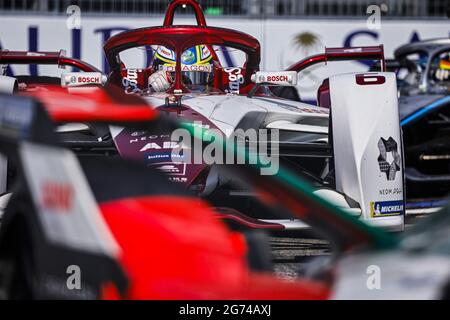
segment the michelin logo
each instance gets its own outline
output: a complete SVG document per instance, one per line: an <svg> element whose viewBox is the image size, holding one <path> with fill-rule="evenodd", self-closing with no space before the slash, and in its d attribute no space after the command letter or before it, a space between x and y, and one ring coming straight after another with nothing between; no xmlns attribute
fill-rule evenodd
<svg viewBox="0 0 450 320"><path fill-rule="evenodd" d="M390 216L399 215L403 214L404 210L404 206L403 201L399 200L400 201L388 201L374 202L370 202L370 207L371 217L375 217Z"/></svg>

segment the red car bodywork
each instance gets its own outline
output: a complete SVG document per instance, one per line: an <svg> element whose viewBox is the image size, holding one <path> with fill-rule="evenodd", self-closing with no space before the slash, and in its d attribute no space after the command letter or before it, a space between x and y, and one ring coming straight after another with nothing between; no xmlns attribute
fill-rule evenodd
<svg viewBox="0 0 450 320"><path fill-rule="evenodd" d="M328 288L323 284L310 281L302 281L288 282L277 279L271 275L255 273L249 270L245 259L246 251L245 241L241 234L229 232L219 220L214 218L211 208L203 202L195 199L165 196L134 199L127 199L100 204L100 209L123 252L120 262L129 278L130 284L127 298L134 299L324 299L328 297ZM114 298L114 290L109 288L104 297Z"/></svg>

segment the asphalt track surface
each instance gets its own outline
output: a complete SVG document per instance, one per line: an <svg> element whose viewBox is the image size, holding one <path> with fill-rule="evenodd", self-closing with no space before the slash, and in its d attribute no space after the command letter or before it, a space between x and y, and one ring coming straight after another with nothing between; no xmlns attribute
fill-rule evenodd
<svg viewBox="0 0 450 320"><path fill-rule="evenodd" d="M289 280L304 275L307 267L315 257L324 257L332 253L332 249L329 242L326 240L316 238L309 236L301 237L296 237L290 234L285 236L281 233L270 237L270 244L272 252L272 260L275 273L278 277ZM425 218L429 215L417 215L415 216L407 216L405 227L408 229L424 218Z"/></svg>

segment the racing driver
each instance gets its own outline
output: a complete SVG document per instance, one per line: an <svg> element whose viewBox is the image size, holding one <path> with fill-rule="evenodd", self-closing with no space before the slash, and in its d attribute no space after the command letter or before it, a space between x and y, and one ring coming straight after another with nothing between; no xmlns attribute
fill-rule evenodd
<svg viewBox="0 0 450 320"><path fill-rule="evenodd" d="M436 79L440 81L448 81L450 77L450 53L446 53L440 56L438 67L434 73Z"/></svg>
<svg viewBox="0 0 450 320"><path fill-rule="evenodd" d="M182 69L182 78L185 85L195 90L208 91L212 83L214 75L213 72L213 60L210 50L204 45L198 45L187 50L181 55ZM175 76L176 57L175 52L163 46L158 46L154 52L154 57L152 61L152 66L155 72L148 77L148 84L150 88L157 92L162 92L166 91L174 80Z"/></svg>

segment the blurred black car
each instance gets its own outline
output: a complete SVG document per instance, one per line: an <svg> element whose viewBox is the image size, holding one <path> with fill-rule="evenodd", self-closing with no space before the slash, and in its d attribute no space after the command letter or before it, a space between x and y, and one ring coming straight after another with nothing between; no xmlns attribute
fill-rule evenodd
<svg viewBox="0 0 450 320"><path fill-rule="evenodd" d="M439 38L406 44L396 49L394 55L395 59L386 61L388 71L396 71L398 82L400 117L403 131L405 159L405 171L407 202L407 209L411 214L415 211L423 212L423 208L440 207L446 203L445 197L450 191L450 51L450 38Z"/></svg>

